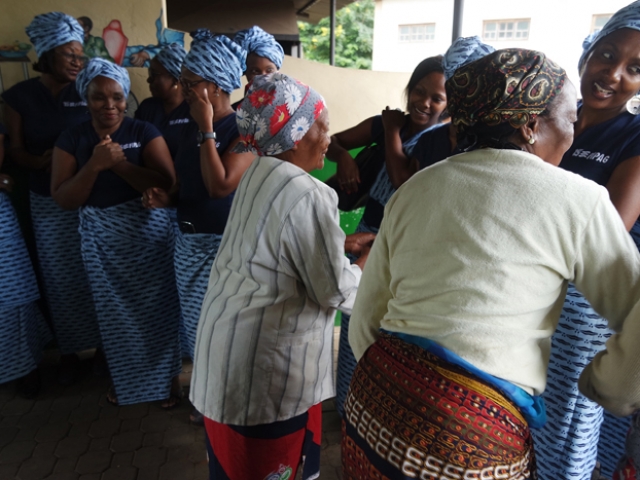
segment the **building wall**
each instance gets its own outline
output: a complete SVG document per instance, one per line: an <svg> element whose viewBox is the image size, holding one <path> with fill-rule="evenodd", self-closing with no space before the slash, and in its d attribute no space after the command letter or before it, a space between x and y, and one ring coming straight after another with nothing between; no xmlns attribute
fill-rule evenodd
<svg viewBox="0 0 640 480"><path fill-rule="evenodd" d="M403 98L403 92L409 79L409 73L380 72L334 67L324 64L307 60L286 56L281 71L311 86L324 96L328 106L330 119L330 131L335 133L355 125L368 117L378 114L387 106L392 108L403 107L406 102Z"/></svg>
<svg viewBox="0 0 640 480"><path fill-rule="evenodd" d="M156 43L156 31L155 22L161 11L166 11L163 0L111 0L107 1L65 0L3 0L2 5L2 15L0 15L0 44L9 44L16 40L29 42L25 29L35 15L52 11L61 11L75 17L84 16L90 17L94 24L92 35L101 36L103 28L113 19L120 20L129 45L147 45ZM132 90L140 100L150 95L146 81L148 71L144 68L128 68L132 81ZM22 65L17 63L0 63L5 89L22 80L23 80ZM36 53L32 50L29 55L31 60L36 61ZM29 67L29 73L31 77L39 75Z"/></svg>
<svg viewBox="0 0 640 480"><path fill-rule="evenodd" d="M368 117L379 113L388 105L393 108L404 105L402 93L410 76L406 73L378 72L340 68L286 56L282 71L312 86L325 96L330 112L332 133L351 127ZM93 34L101 35L102 29L113 19L119 19L129 40L129 45L155 44L155 21L164 5L164 0L111 0L107 2L76 0L8 0L3 5L3 13L0 17L0 44L11 43L15 40L29 41L24 29L35 15L52 11L62 11L76 17L84 15L89 16L94 22ZM146 68L128 68L132 81L132 90L140 101L150 95L146 81L147 72ZM0 67L6 89L23 79L21 64L1 63ZM233 93L232 101L242 98L243 88ZM30 58L35 61L35 54L31 51ZM187 34L184 42L188 44L190 39ZM32 77L37 75L29 68Z"/></svg>
<svg viewBox="0 0 640 480"><path fill-rule="evenodd" d="M497 49L517 47L540 50L565 68L574 83L578 82L577 62L582 51L582 41L591 32L593 16L597 14L611 14L628 4L631 0L610 0L606 2L599 0L539 0L535 3L506 0L464 0L462 36L482 36L483 20L490 20L530 18L530 31L528 40L487 41ZM451 42L453 14L453 0L376 0L374 32L373 69L380 71L410 72L423 58L445 52ZM436 23L435 39L431 42L411 43L400 43L398 37L398 25Z"/></svg>

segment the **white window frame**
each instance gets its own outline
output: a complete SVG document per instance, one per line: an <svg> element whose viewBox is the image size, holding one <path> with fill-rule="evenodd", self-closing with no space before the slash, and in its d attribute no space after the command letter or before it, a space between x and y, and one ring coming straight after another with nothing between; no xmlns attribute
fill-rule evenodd
<svg viewBox="0 0 640 480"><path fill-rule="evenodd" d="M589 31L594 34L597 30L601 30L607 22L613 15L614 14L594 14L592 18L591 30ZM600 26L598 27L597 28L596 23L598 19L605 19L606 17L606 21Z"/></svg>
<svg viewBox="0 0 640 480"><path fill-rule="evenodd" d="M433 42L435 39L435 31L436 23L424 23L422 24L404 24L398 26L398 41L401 43L422 43Z"/></svg>
<svg viewBox="0 0 640 480"><path fill-rule="evenodd" d="M531 18L521 18L519 19L509 19L487 20L483 21L483 41L525 41L529 39L531 24ZM526 30L519 29L519 24L523 22L527 22L527 26ZM494 29L486 28L493 25ZM503 32L503 36L499 35Z"/></svg>

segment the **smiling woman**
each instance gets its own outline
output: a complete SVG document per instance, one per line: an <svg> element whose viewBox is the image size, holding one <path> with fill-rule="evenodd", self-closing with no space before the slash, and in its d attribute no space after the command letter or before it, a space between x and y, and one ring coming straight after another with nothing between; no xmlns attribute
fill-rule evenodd
<svg viewBox="0 0 640 480"><path fill-rule="evenodd" d="M640 90L640 2L636 1L617 12L595 36L586 40L580 62L582 103L579 108L572 145L563 157L560 167L578 174L606 187L612 202L639 249L640 247L640 117L627 112L627 104ZM623 453L626 433L631 420L616 418L602 410L600 406L578 392L578 380L585 366L601 351L614 332L608 328L607 320L594 310L581 292L570 284L558 329L554 335L549 366L549 379L544 398L548 407L549 421L543 430L532 432L539 446L539 462L541 477L565 480L590 477L597 459L601 462L603 475L611 478L616 463ZM602 249L608 248L607 242L603 242Z"/></svg>
<svg viewBox="0 0 640 480"><path fill-rule="evenodd" d="M87 103L91 116L90 120L64 132L58 140L53 155L51 188L53 197L64 209L80 209L81 252L95 302L102 342L113 384L107 400L121 405L165 399L163 406L169 408L179 404L181 392L177 377L181 369L178 340L179 308L172 258L174 236L170 218L163 210L149 211L140 204L141 193L151 187L170 188L176 180L168 148L154 125L124 116L130 85L127 70L105 60L94 57L77 78L78 92Z"/></svg>

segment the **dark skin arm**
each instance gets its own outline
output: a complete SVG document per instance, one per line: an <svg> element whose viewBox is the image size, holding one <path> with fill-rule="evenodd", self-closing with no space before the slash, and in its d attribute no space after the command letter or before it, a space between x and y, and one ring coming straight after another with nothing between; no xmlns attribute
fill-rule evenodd
<svg viewBox="0 0 640 480"><path fill-rule="evenodd" d="M18 165L33 170L46 170L51 168L52 154L53 150L47 150L42 156L32 155L26 149L23 131L23 124L21 115L9 106L5 104L5 119L8 126L9 135L10 139L9 152L13 161Z"/></svg>
<svg viewBox="0 0 640 480"><path fill-rule="evenodd" d="M619 164L615 169L611 177L606 186L612 202L618 211L627 229L630 230L640 215L640 156L636 156L628 159Z"/></svg>
<svg viewBox="0 0 640 480"><path fill-rule="evenodd" d="M393 186L397 189L419 170L418 163L413 159L406 156L402 147L402 140L400 134L402 128L406 122L406 117L403 112L386 107L382 114L382 118L385 134L385 162L388 175Z"/></svg>
<svg viewBox="0 0 640 480"><path fill-rule="evenodd" d="M360 147L369 145L373 140L371 133L373 118L372 117L351 128L331 136L331 141L326 155L328 159L337 163L337 176L339 184L343 190L349 193L356 192L360 181L359 171L354 159L349 155L349 150Z"/></svg>
<svg viewBox="0 0 640 480"><path fill-rule="evenodd" d="M179 183L178 181L170 191L157 187L150 188L145 191L142 196L142 203L145 208L164 208L177 206L178 200Z"/></svg>
<svg viewBox="0 0 640 480"><path fill-rule="evenodd" d="M53 199L63 208L72 210L78 208L85 204L93 188L95 182L100 172L110 169L118 163L126 162L126 158L120 146L112 141L108 135L94 147L93 154L87 163L78 171L75 157L69 153L59 148L54 148L52 167L51 191Z"/></svg>
<svg viewBox="0 0 640 480"><path fill-rule="evenodd" d="M168 190L175 184L175 172L169 151L165 141L162 137L157 137L146 145L142 153L142 158L144 166L138 166L125 161L115 165L110 169L122 178L130 185L141 194L150 188L159 187Z"/></svg>
<svg viewBox="0 0 640 480"><path fill-rule="evenodd" d="M204 141L200 147L200 162L204 183L211 198L224 198L236 190L243 174L255 158L255 154L247 153L233 153L233 149L240 141L239 137L233 141L222 155L218 152L215 141L211 139ZM190 105L190 111L201 132L213 132L214 114L213 108L206 88L202 92L194 90L196 98Z"/></svg>
<svg viewBox="0 0 640 480"><path fill-rule="evenodd" d="M362 233L356 233L346 236L345 243L345 252L356 256L360 256L365 248L370 248L375 240L376 235L372 233L360 232Z"/></svg>

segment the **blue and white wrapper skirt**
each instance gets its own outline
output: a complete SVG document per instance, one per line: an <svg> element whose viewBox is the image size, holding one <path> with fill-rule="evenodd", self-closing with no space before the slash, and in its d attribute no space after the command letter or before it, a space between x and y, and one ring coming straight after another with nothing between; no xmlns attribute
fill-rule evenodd
<svg viewBox="0 0 640 480"><path fill-rule="evenodd" d="M55 335L61 354L65 355L100 346L101 342L91 290L84 268L80 247L79 223L78 212L65 210L58 206L52 198L39 195L32 192L30 198L32 220L44 292L43 296L50 310Z"/></svg>
<svg viewBox="0 0 640 480"><path fill-rule="evenodd" d="M178 334L180 312L173 265L174 233L169 215L161 209L146 210L137 199L104 209L87 206L80 209L80 227L82 255L94 297L102 342L118 401L122 405L166 399L170 394L171 379L180 373L181 367Z"/></svg>
<svg viewBox="0 0 640 480"><path fill-rule="evenodd" d="M625 438L632 418L618 418L606 412L596 403L583 396L578 389L578 379L583 370L596 354L605 349L605 343L614 332L608 328L607 321L595 312L585 297L570 284L557 329L553 337L546 390L542 396L546 405L548 421L542 430L532 430L540 480L590 480L597 460L601 462L601 473L610 479L617 462L624 453ZM631 231L632 238L640 247L640 226L636 223Z"/></svg>
<svg viewBox="0 0 640 480"><path fill-rule="evenodd" d="M0 384L22 377L36 368L41 359L42 348L52 337L35 302L40 297L32 265L19 226L15 212L6 193L0 191Z"/></svg>
<svg viewBox="0 0 640 480"><path fill-rule="evenodd" d="M197 329L203 300L207 290L211 269L223 236L214 234L186 234L178 232L176 238L174 264L181 311L180 340L182 355L193 359Z"/></svg>
<svg viewBox="0 0 640 480"><path fill-rule="evenodd" d="M337 410L342 418L344 415L344 404L351 381L357 362L349 343L348 336L350 316L343 313L341 319L337 370L336 393L335 402ZM365 222L361 221L356 229L356 233L366 232L378 234L378 229L370 226ZM352 263L357 259L349 255L348 256Z"/></svg>

